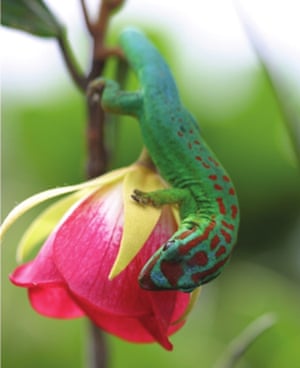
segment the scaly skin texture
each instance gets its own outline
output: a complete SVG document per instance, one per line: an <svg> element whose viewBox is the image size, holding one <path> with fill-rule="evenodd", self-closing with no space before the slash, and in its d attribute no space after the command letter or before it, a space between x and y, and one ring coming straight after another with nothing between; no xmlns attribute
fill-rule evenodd
<svg viewBox="0 0 300 368"><path fill-rule="evenodd" d="M175 289L190 292L200 285L210 281L220 274L229 259L236 241L239 223L239 212L238 201L232 181L201 135L197 122L181 103L175 83L167 65L157 50L142 33L129 28L123 32L120 38L120 44L131 66L137 75L142 88L136 92L128 92L120 91L118 84L112 81L100 79L100 84L104 85L101 102L104 109L113 113L130 115L136 117L140 123L144 143L153 161L164 179L171 185L170 189L145 194L137 189L131 197L142 205L161 206L167 204L179 204L181 222L178 230L151 258L142 269L139 279L141 287L152 290Z"/></svg>

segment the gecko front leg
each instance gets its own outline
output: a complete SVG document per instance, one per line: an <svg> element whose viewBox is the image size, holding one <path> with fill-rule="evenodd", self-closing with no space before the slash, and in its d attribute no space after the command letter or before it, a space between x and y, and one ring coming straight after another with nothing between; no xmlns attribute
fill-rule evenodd
<svg viewBox="0 0 300 368"><path fill-rule="evenodd" d="M142 109L143 105L143 99L141 91L130 92L126 92L121 90L117 82L100 77L91 82L88 88L88 95L96 94L100 97L101 105L104 111L116 114L127 115L137 117L140 113Z"/></svg>
<svg viewBox="0 0 300 368"><path fill-rule="evenodd" d="M173 188L163 189L151 192L144 192L136 189L131 196L136 202L142 205L150 205L154 207L160 207L167 204L180 204L186 199L189 194L187 190L183 189Z"/></svg>

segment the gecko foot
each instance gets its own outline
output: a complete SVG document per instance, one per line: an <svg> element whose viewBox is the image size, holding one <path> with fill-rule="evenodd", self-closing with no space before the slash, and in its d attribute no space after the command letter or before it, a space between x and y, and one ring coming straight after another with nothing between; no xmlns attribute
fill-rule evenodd
<svg viewBox="0 0 300 368"><path fill-rule="evenodd" d="M105 79L101 77L100 78L96 78L96 79L90 82L87 88L87 95L89 99L90 97L93 101L97 102L99 99L102 93L105 86Z"/></svg>
<svg viewBox="0 0 300 368"><path fill-rule="evenodd" d="M131 196L131 198L134 200L139 204L144 206L149 205L153 206L154 207L158 207L154 201L149 194L141 191L137 189L136 188Z"/></svg>

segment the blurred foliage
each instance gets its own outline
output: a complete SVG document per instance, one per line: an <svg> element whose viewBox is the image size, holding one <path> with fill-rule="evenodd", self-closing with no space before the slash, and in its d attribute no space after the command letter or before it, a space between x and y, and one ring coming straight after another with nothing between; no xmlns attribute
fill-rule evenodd
<svg viewBox="0 0 300 368"><path fill-rule="evenodd" d="M36 36L47 37L57 37L63 32L63 28L59 22L42 0L3 0L1 4L1 24L16 29L23 30Z"/></svg>
<svg viewBox="0 0 300 368"><path fill-rule="evenodd" d="M221 278L205 287L198 304L184 328L172 338L175 348L173 353L166 352L158 345L136 345L121 341L113 337L108 337L111 362L111 368L160 367L212 367L229 342L254 319L265 312L274 312L278 317L278 323L258 339L237 367L276 368L300 366L299 345L300 341L299 248L299 224L300 180L299 171L289 146L288 138L274 98L263 75L256 71L250 71L253 82L253 92L236 109L226 113L220 108L217 115L205 102L206 88L205 83L195 84L201 77L201 72L195 72L193 89L176 66L174 71L184 100L200 122L203 134L233 178L239 195L241 207L241 229L238 244L231 264ZM3 94L3 123L2 146L3 158L2 179L3 213L7 213L17 202L38 191L57 186L83 181L85 168L85 114L84 99L76 93L65 93L58 88L50 94L47 101L38 99L25 102ZM14 257L15 245L33 214L24 217L8 235L4 242L2 275L3 283L3 340L2 363L4 368L65 367L78 368L84 366L86 324L85 320L61 321L38 316L30 307L24 290L16 288L8 282L7 275L15 266ZM130 164L137 156L142 144L138 124L127 117L119 124L112 123L109 133L109 148L112 155L112 167ZM173 60L169 49L162 45L163 53L168 60Z"/></svg>

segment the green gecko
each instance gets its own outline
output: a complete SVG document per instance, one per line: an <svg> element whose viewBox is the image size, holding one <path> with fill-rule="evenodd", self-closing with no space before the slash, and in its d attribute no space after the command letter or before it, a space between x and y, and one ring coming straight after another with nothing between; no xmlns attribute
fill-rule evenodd
<svg viewBox="0 0 300 368"><path fill-rule="evenodd" d="M239 223L239 210L238 201L232 181L202 137L197 122L181 103L175 82L167 65L158 51L142 33L133 29L127 29L120 35L120 45L130 65L136 73L142 88L135 92L121 91L117 82L101 78L92 84L102 86L101 104L105 111L117 114L125 114L137 118L140 124L143 140L152 160L165 180L170 184L171 188L148 193L136 189L131 198L143 205L162 206L168 204L178 204L181 221L178 229L168 241L159 248L144 266L140 273L139 282L142 288L152 290L180 290L189 293L199 286L212 280L220 274L230 257L237 238Z"/></svg>

